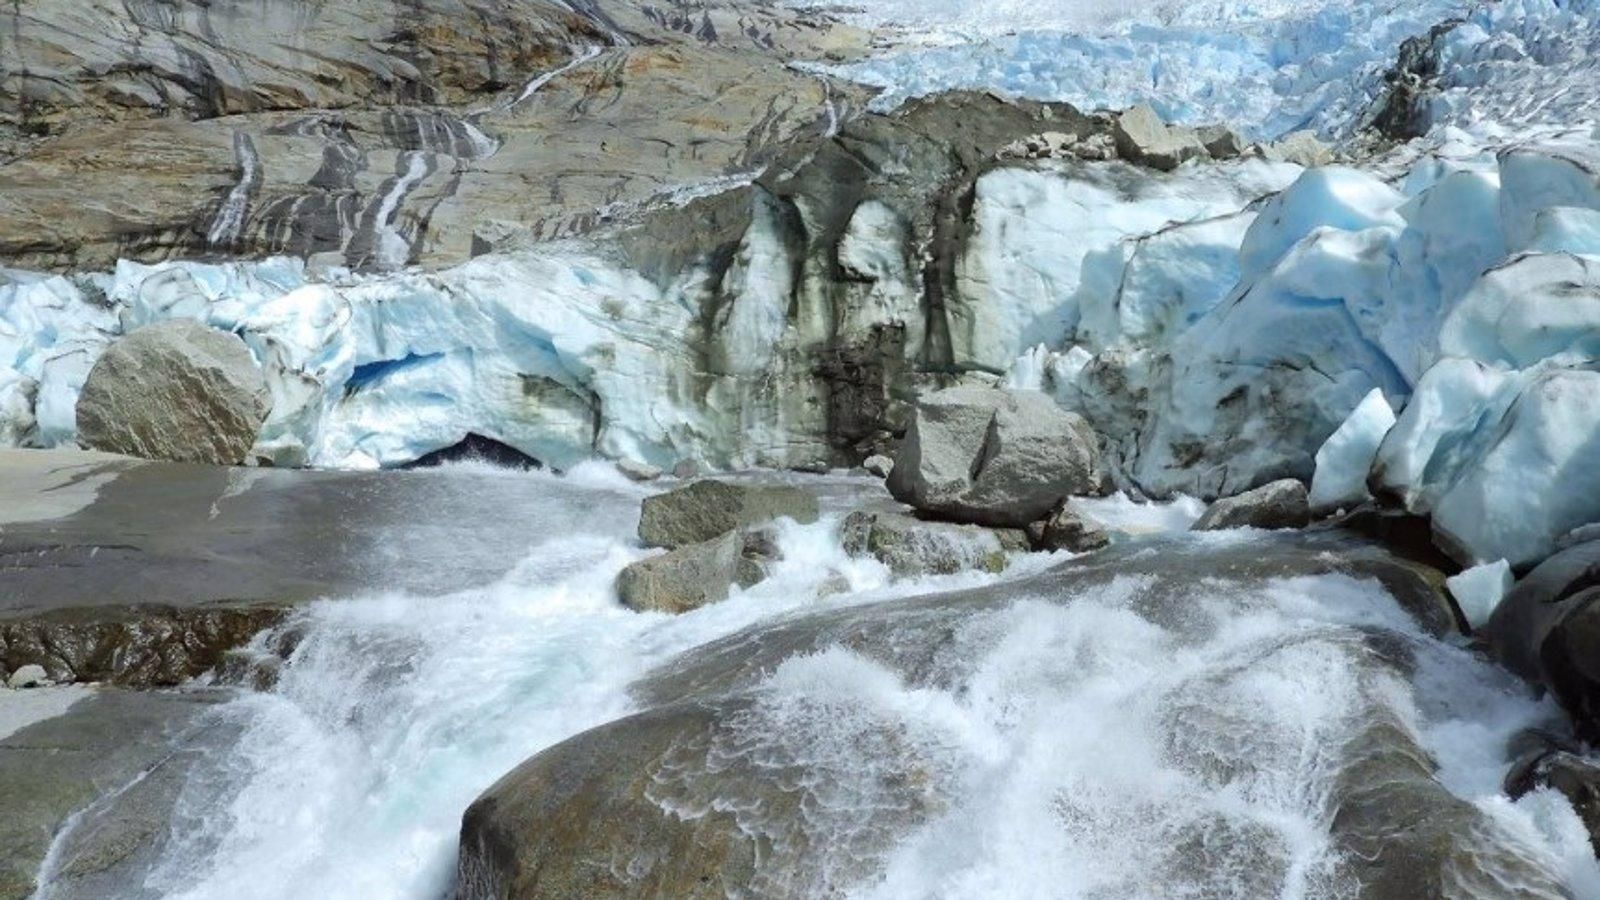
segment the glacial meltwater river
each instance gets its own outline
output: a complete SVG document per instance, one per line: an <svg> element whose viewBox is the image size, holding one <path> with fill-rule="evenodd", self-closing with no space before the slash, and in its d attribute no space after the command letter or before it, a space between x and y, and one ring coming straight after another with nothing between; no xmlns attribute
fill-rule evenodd
<svg viewBox="0 0 1600 900"><path fill-rule="evenodd" d="M896 758L851 758L851 730L887 721L916 754L938 804L867 863L873 875L829 893L867 898L1311 898L1357 896L1331 834L1346 746L1379 719L1407 732L1438 761L1437 782L1484 814L1462 845L1482 845L1487 884L1507 857L1535 873L1498 894L1468 883L1462 896L1600 896L1600 876L1584 830L1565 800L1543 791L1513 803L1500 795L1508 737L1557 714L1461 645L1426 636L1374 581L1333 575L1239 584L1196 578L1177 617L1151 606L1148 576L1118 577L1065 603L1025 594L972 618L952 633L960 661L941 676L915 682L856 651L838 646L783 662L764 677L764 736L833 778L816 820L839 831L840 853L850 848L851 803L871 803L874 772ZM644 554L633 538L642 489L599 467L566 476L503 473L544 484L543 528L526 534L526 556L492 587L439 596L376 594L318 601L258 643L262 658L292 646L270 690L235 688L175 743L192 759L158 850L122 876L123 896L239 900L434 900L451 895L462 812L476 796L533 753L635 709L628 685L661 664L754 624L996 581L981 574L895 584L880 564L844 557L835 532L842 514L878 487L856 479L821 479L825 513L821 523L782 531L783 560L767 582L679 618L626 611L611 588L621 567ZM111 799L75 818L56 841L39 897L83 896L58 874L76 839L115 809ZM1373 665L1370 635L1383 632L1410 649L1406 667ZM1040 572L1061 559L1018 558L1005 580ZM1239 534L1209 537L1221 553L1253 538ZM1204 863L1184 868L1172 848L1187 845Z"/></svg>

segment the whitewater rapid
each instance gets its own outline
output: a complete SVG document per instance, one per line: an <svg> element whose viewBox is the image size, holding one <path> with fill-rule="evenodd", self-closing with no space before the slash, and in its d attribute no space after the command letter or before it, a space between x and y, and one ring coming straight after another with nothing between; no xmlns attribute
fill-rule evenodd
<svg viewBox="0 0 1600 900"><path fill-rule="evenodd" d="M318 601L259 639L252 650L265 665L293 645L270 691L241 690L178 739L175 749L197 752L155 862L126 895L174 900L288 900L292 898L436 900L451 888L461 813L481 791L534 752L632 711L629 683L688 649L794 610L899 597L918 590L975 586L990 576L967 575L892 584L884 565L843 556L835 535L847 501L863 482L833 479L836 502L824 498L825 519L814 526L785 526L780 543L786 556L767 581L722 603L681 617L634 613L619 605L612 585L621 568L646 554L634 538L642 489L598 463L563 477L473 467L496 477L538 479L549 488L543 528L527 535L528 552L510 573L492 585L437 597L384 593ZM55 851L42 872L40 900L61 895L51 885ZM1036 571L1045 562L1032 559L1015 572ZM74 839L70 825L57 840L58 849ZM426 529L427 510L417 510L417 528Z"/></svg>
<svg viewBox="0 0 1600 900"><path fill-rule="evenodd" d="M1197 583L1191 616L1168 622L1145 607L1140 578L1121 578L1065 605L1026 598L974 618L953 635L956 665L938 687L910 685L882 665L841 646L786 661L766 676L743 751L802 761L824 775L821 821L849 849L857 810L870 806L893 753L863 760L859 738L889 721L943 809L875 859L882 878L849 889L860 900L941 898L1342 897L1329 830L1330 761L1373 715L1395 717L1438 760L1440 782L1490 816L1493 845L1533 861L1578 897L1600 897L1600 877L1581 822L1562 798L1539 791L1514 804L1500 794L1507 738L1558 714L1467 649L1426 636L1375 583L1330 576L1279 580L1254 591ZM835 534L842 514L877 489L858 479L820 479L825 517L815 525L782 528L784 558L767 582L684 617L632 613L617 603L611 583L622 567L645 554L632 538L643 490L603 467L583 467L570 477L504 472L496 477L538 479L547 489L544 522L513 571L491 586L439 596L376 594L315 602L255 644L263 665L292 647L269 690L237 688L174 748L196 755L155 858L128 886L127 898L263 900L439 900L451 891L461 813L477 795L533 753L636 710L629 684L688 651L748 627L803 613L995 582L980 574L895 583L881 564L844 557ZM1400 635L1417 656L1413 681L1364 674L1365 635L1376 628ZM1183 528L1196 510L1191 502L1148 511L1117 500L1101 506L1131 529ZM1167 849L1188 836L1216 854L1203 876L1172 870ZM1006 579L1037 573L1060 559L1041 554L1015 559ZM1251 768L1220 780L1207 767L1244 756ZM717 791L715 775L688 773L697 791ZM1251 538L1246 534L1210 537L1220 552ZM38 898L54 898L54 851ZM656 799L667 809L682 798L667 784ZM56 841L71 843L78 819Z"/></svg>

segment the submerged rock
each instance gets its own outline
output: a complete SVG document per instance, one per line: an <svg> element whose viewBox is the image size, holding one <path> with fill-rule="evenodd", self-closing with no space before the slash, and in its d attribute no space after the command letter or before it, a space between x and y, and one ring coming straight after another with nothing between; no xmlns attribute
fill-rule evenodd
<svg viewBox="0 0 1600 900"><path fill-rule="evenodd" d="M235 465L245 462L271 406L266 380L249 349L239 337L190 320L180 319L144 327L112 343L89 373L75 407L79 440L94 449L158 460Z"/></svg>
<svg viewBox="0 0 1600 900"><path fill-rule="evenodd" d="M1522 759L1506 774L1503 791L1514 801L1537 789L1550 789L1558 792L1569 801L1587 829L1591 847L1596 854L1600 856L1600 761L1561 749L1549 749L1542 752L1535 752Z"/></svg>
<svg viewBox="0 0 1600 900"><path fill-rule="evenodd" d="M1005 542L994 531L976 526L924 521L902 514L858 511L847 517L842 526L841 539L844 551L853 556L870 556L885 564L896 577L918 577L930 575L947 575L973 570L997 573L1006 567Z"/></svg>
<svg viewBox="0 0 1600 900"><path fill-rule="evenodd" d="M784 485L746 484L703 479L685 487L647 498L643 502L638 533L645 546L671 548L712 540L726 533L782 518L790 518L802 524L816 522L820 514L817 499L805 490Z"/></svg>
<svg viewBox="0 0 1600 900"><path fill-rule="evenodd" d="M1233 497L1216 501L1192 527L1196 532L1248 527L1264 529L1287 529L1302 528L1310 523L1311 515L1304 483L1296 479L1283 479Z"/></svg>
<svg viewBox="0 0 1600 900"><path fill-rule="evenodd" d="M1109 533L1097 523L1079 513L1067 501L1046 519L1028 526L1029 535L1034 548L1041 551L1065 551L1075 553L1089 552L1107 547L1111 541Z"/></svg>
<svg viewBox="0 0 1600 900"><path fill-rule="evenodd" d="M1023 527L1044 517L1068 496L1101 492L1102 484L1097 437L1080 416L1065 410L1038 391L1012 391L972 386L946 389L921 398L888 480L889 491L898 499L931 515L955 521L999 527Z"/></svg>
<svg viewBox="0 0 1600 900"><path fill-rule="evenodd" d="M731 531L709 541L683 545L666 553L631 564L620 573L617 583L619 597L625 605L637 611L683 613L726 599L732 586L740 576L741 553L744 543L740 535Z"/></svg>

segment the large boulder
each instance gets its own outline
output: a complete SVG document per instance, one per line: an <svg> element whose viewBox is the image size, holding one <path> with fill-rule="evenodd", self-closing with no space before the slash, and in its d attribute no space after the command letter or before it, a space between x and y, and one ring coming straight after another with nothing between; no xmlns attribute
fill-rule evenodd
<svg viewBox="0 0 1600 900"><path fill-rule="evenodd" d="M189 320L171 320L136 330L111 344L89 373L75 408L79 440L93 449L158 460L233 465L244 462L272 405L266 381L250 350L238 336Z"/></svg>
<svg viewBox="0 0 1600 900"><path fill-rule="evenodd" d="M1249 527L1263 529L1288 529L1305 527L1311 519L1307 488L1297 479L1283 479L1226 499L1219 500L1210 507L1193 526L1194 531L1209 531Z"/></svg>
<svg viewBox="0 0 1600 900"><path fill-rule="evenodd" d="M1141 104L1121 113L1114 127L1114 137L1119 154L1124 158L1161 171L1171 171L1190 159L1204 158L1209 155L1207 147L1191 129L1168 126L1150 106Z"/></svg>
<svg viewBox="0 0 1600 900"><path fill-rule="evenodd" d="M1022 527L1045 517L1067 496L1100 492L1102 485L1097 435L1079 415L1066 411L1042 392L962 386L922 396L887 483L893 497L940 518L995 527Z"/></svg>
<svg viewBox="0 0 1600 900"><path fill-rule="evenodd" d="M1577 731L1588 740L1600 739L1600 540L1574 546L1555 554L1519 581L1498 605L1482 633L1496 658L1517 674L1546 686L1572 717Z"/></svg>
<svg viewBox="0 0 1600 900"><path fill-rule="evenodd" d="M617 583L619 597L625 605L637 611L653 611L679 614L726 599L731 586L739 576L744 541L738 533L731 531L710 541L689 545L631 564L620 573Z"/></svg>
<svg viewBox="0 0 1600 900"><path fill-rule="evenodd" d="M817 498L802 489L783 485L742 484L711 480L701 480L682 488L644 499L638 532L645 546L672 548L708 541L726 533L786 517L805 525L817 521L820 513Z"/></svg>

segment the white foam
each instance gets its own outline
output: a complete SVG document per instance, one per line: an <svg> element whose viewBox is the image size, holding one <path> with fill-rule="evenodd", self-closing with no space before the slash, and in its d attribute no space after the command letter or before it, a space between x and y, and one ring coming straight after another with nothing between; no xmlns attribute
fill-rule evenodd
<svg viewBox="0 0 1600 900"><path fill-rule="evenodd" d="M586 489L576 498L551 495L548 533L529 535L530 553L514 572L496 585L443 597L380 594L314 604L284 627L303 636L272 692L243 694L214 714L244 729L239 744L207 760L189 779L166 849L146 884L168 898L433 898L449 888L461 812L481 791L528 756L574 734L632 710L627 687L640 674L690 648L788 611L897 597L923 589L948 589L993 581L993 576L975 574L894 584L884 565L846 557L839 546L837 514L807 527L782 521L778 538L785 555L766 582L684 616L632 613L617 603L612 584L621 567L644 554L632 537L640 486L616 482L614 470L598 464L580 467L559 481ZM558 479L546 473L504 471L503 478Z"/></svg>

